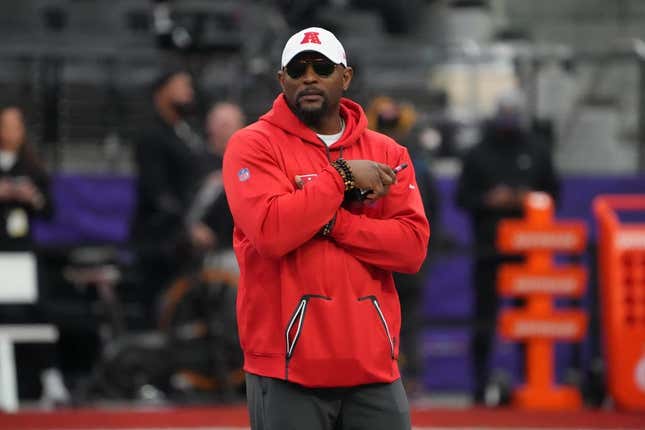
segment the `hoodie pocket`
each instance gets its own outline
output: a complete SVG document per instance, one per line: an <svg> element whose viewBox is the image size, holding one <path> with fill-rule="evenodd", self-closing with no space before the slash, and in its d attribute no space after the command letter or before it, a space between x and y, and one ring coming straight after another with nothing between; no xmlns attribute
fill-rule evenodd
<svg viewBox="0 0 645 430"><path fill-rule="evenodd" d="M315 299L331 301L330 297L319 295L303 295L299 301L289 320L285 331L286 347L286 359L287 373L288 371L288 365L298 343L298 341L302 335L307 307L310 300Z"/></svg>
<svg viewBox="0 0 645 430"><path fill-rule="evenodd" d="M395 344L388 324L384 314L380 306L377 298L373 294L368 296L360 297L357 301L370 301L383 328L384 335L388 343L391 356L393 360L395 357Z"/></svg>

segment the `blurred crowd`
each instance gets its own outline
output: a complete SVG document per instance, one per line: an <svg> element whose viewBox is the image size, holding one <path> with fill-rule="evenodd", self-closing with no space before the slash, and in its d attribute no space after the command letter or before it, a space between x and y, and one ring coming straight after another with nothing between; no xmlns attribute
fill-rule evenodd
<svg viewBox="0 0 645 430"><path fill-rule="evenodd" d="M132 219L129 246L133 259L123 268L135 274L135 288L127 295L138 307L136 328L108 339L119 352L113 358L99 357L89 382L70 381L80 401L106 396L145 399L201 398L230 399L241 394L241 360L238 350L234 315L237 266L232 250L233 223L221 180L222 160L228 138L248 122L240 105L231 101L215 101L201 121L196 117L195 91L190 73L183 67L173 67L160 74L153 84L151 102L155 115L155 126L139 131L134 152L137 173L136 204ZM476 331L472 341L474 400L483 404L490 379L487 368L499 301L495 288L495 271L504 261L517 261L518 257L501 257L494 249L495 226L502 218L522 216L522 197L532 190L546 191L557 199L558 181L547 146L533 138L522 120L521 100L505 95L500 98L497 114L482 124L482 141L465 154L455 202L471 216L474 235L473 322ZM32 237L32 219L51 217L53 206L48 174L26 138L24 114L17 104L0 110L0 211L3 227L0 236L0 251L29 251L35 249ZM410 103L379 95L365 107L370 127L393 138L408 149L415 168L423 202L433 228L433 237L442 242L441 204L431 159L443 151L441 122L434 124L421 116ZM422 298L427 272L437 245L431 244L430 255L418 275L397 274L395 279L403 311L401 364L410 395L422 393L422 361L419 334L423 327ZM23 373L31 366L38 373L43 400L49 403L67 403L73 400L57 367L57 348L49 346L44 354L24 353L25 357L41 357L37 362L18 356ZM3 305L0 317L6 323L42 321L37 305ZM118 383L113 378L133 377L128 366L147 366L133 381ZM150 363L158 353L179 355L162 365ZM32 374L31 385L22 383L22 391L32 395L39 390ZM133 363L124 362L123 354L129 354ZM166 335L160 342L159 333Z"/></svg>

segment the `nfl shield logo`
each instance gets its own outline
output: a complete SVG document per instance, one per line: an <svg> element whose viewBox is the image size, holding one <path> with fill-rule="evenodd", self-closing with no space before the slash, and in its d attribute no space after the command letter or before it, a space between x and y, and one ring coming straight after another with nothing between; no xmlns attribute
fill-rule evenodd
<svg viewBox="0 0 645 430"><path fill-rule="evenodd" d="M240 182L242 182L247 181L250 177L250 172L248 168L243 168L239 170L237 175Z"/></svg>

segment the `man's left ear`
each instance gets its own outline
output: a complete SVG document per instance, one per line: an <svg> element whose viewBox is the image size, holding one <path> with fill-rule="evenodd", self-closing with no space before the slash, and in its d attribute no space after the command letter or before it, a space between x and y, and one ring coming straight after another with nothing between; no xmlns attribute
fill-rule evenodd
<svg viewBox="0 0 645 430"><path fill-rule="evenodd" d="M346 91L349 89L350 84L353 77L353 69L348 66L344 68L343 73L343 90Z"/></svg>

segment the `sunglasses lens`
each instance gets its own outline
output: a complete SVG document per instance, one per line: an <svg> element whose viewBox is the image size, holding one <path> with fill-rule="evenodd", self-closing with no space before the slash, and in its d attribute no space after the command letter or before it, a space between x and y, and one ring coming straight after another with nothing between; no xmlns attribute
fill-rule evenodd
<svg viewBox="0 0 645 430"><path fill-rule="evenodd" d="M315 72L320 76L324 77L329 76L333 73L335 68L335 64L332 63L327 61L322 61L324 62L318 62L312 63Z"/></svg>
<svg viewBox="0 0 645 430"><path fill-rule="evenodd" d="M307 63L297 61L293 61L286 66L286 71L289 76L293 79L297 79L301 77L305 72L307 67Z"/></svg>
<svg viewBox="0 0 645 430"><path fill-rule="evenodd" d="M293 79L297 79L304 75L309 64L311 64L315 73L322 77L328 77L334 72L335 68L335 64L329 61L324 60L318 61L293 61L288 64L285 69L288 75Z"/></svg>

